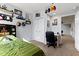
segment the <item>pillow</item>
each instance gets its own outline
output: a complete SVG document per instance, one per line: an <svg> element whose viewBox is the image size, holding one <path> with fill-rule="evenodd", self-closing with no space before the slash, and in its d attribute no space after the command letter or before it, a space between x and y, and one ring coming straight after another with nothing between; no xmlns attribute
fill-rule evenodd
<svg viewBox="0 0 79 59"><path fill-rule="evenodd" d="M23 42L24 41L28 43L32 43L31 42L23 38Z"/></svg>
<svg viewBox="0 0 79 59"><path fill-rule="evenodd" d="M0 37L0 41L2 38L4 37Z"/></svg>
<svg viewBox="0 0 79 59"><path fill-rule="evenodd" d="M13 39L11 40L16 40L16 37L12 35L6 35L6 37Z"/></svg>
<svg viewBox="0 0 79 59"><path fill-rule="evenodd" d="M11 42L12 41L8 39L10 38L8 38L4 36L5 37L0 37L0 44L7 44Z"/></svg>

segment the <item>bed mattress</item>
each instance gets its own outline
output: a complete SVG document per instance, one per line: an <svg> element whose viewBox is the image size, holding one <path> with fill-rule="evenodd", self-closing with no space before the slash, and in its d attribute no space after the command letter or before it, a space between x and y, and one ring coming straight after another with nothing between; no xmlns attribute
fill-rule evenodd
<svg viewBox="0 0 79 59"><path fill-rule="evenodd" d="M0 56L44 56L45 55L44 52L40 48L32 44L31 42L26 42L20 39L13 36L7 36L6 38L8 38L8 39L5 39L4 37L0 37ZM9 39L9 40L8 40Z"/></svg>

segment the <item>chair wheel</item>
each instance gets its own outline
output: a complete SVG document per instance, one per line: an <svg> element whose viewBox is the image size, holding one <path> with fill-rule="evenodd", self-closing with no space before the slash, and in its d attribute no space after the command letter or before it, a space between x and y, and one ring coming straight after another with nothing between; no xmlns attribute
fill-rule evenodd
<svg viewBox="0 0 79 59"><path fill-rule="evenodd" d="M50 47L49 44L48 47Z"/></svg>

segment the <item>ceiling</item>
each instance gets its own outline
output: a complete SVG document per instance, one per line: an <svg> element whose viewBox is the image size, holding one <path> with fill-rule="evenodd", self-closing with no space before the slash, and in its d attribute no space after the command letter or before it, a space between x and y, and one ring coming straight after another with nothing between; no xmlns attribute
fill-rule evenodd
<svg viewBox="0 0 79 59"><path fill-rule="evenodd" d="M55 4L57 9L56 10L56 14L59 15L65 14L74 13L75 12L77 8L75 8L79 6L79 3L57 3L59 4Z"/></svg>
<svg viewBox="0 0 79 59"><path fill-rule="evenodd" d="M50 3L12 3L10 4L18 7L21 9L22 9L27 12L30 13L34 12L38 10L40 11L41 10L46 10L50 5ZM70 13L74 13L75 12L74 8L75 10L78 5L79 7L79 3L55 3L56 9L56 15L60 15ZM52 15L52 14L53 13L49 14Z"/></svg>
<svg viewBox="0 0 79 59"><path fill-rule="evenodd" d="M45 10L47 8L49 8L47 7L51 4L47 3L17 3L19 4L15 3L10 4L18 7L19 7L19 8L24 10L25 11L30 13L41 10Z"/></svg>

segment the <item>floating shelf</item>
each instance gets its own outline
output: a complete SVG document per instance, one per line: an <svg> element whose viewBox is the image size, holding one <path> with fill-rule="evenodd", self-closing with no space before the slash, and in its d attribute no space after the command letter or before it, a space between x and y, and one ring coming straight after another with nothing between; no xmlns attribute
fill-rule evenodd
<svg viewBox="0 0 79 59"><path fill-rule="evenodd" d="M5 12L10 14L14 13L8 10L5 10L1 8L0 7L0 11Z"/></svg>

